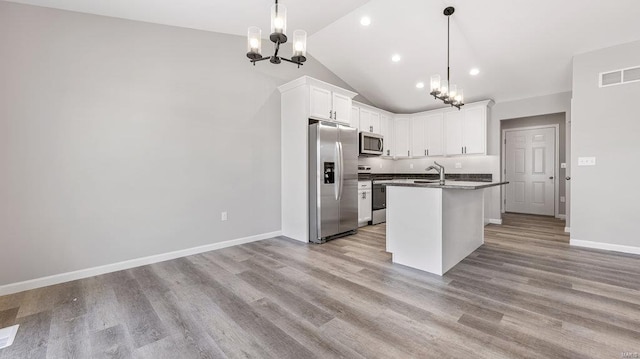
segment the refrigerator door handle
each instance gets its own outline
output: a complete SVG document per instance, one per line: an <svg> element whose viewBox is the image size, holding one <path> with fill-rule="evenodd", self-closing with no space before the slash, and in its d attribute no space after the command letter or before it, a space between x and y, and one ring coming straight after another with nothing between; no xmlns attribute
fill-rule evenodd
<svg viewBox="0 0 640 359"><path fill-rule="evenodd" d="M344 181L344 160L342 144L339 140L339 142L337 142L338 154L339 171L338 182L338 193L337 200L341 200L342 198L343 189Z"/></svg>

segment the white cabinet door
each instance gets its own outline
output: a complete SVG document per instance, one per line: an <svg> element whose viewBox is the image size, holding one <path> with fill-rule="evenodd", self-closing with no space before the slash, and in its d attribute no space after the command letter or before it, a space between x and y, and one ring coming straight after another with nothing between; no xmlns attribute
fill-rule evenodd
<svg viewBox="0 0 640 359"><path fill-rule="evenodd" d="M333 119L332 100L332 91L313 86L310 86L310 112L309 116L320 119L325 119L329 120Z"/></svg>
<svg viewBox="0 0 640 359"><path fill-rule="evenodd" d="M372 132L371 117L372 112L369 110L364 108L360 108L360 118L359 125L360 131L368 132Z"/></svg>
<svg viewBox="0 0 640 359"><path fill-rule="evenodd" d="M427 156L444 156L444 133L443 114L436 114L425 117L426 140Z"/></svg>
<svg viewBox="0 0 640 359"><path fill-rule="evenodd" d="M425 139L426 129L425 116L415 117L411 119L411 153L414 158L427 156L427 148Z"/></svg>
<svg viewBox="0 0 640 359"><path fill-rule="evenodd" d="M333 118L335 121L349 125L350 123L350 117L352 109L352 101L350 97L337 93L333 93L332 98Z"/></svg>
<svg viewBox="0 0 640 359"><path fill-rule="evenodd" d="M411 156L410 152L411 148L410 143L411 137L410 139L411 128L410 130L411 123L409 118L403 118L394 120L394 145L395 151L394 157L399 158L406 158Z"/></svg>
<svg viewBox="0 0 640 359"><path fill-rule="evenodd" d="M485 128L486 124L486 108L478 107L476 108L465 109L463 112L464 117L462 129L462 139L464 150L464 154L485 154L486 132Z"/></svg>
<svg viewBox="0 0 640 359"><path fill-rule="evenodd" d="M380 114L372 111L370 117L370 123L372 130L372 132L377 134L381 134L381 129Z"/></svg>
<svg viewBox="0 0 640 359"><path fill-rule="evenodd" d="M459 155L463 153L463 141L462 137L463 119L463 115L461 111L452 111L444 114L445 131L445 141L446 155Z"/></svg>
<svg viewBox="0 0 640 359"><path fill-rule="evenodd" d="M371 194L371 190L361 190L357 192L359 197L358 202L358 223L363 224L372 220L372 209Z"/></svg>
<svg viewBox="0 0 640 359"><path fill-rule="evenodd" d="M350 127L355 128L359 130L360 126L359 121L360 123L360 110L357 106L352 106L351 112L350 123Z"/></svg>
<svg viewBox="0 0 640 359"><path fill-rule="evenodd" d="M382 157L393 157L394 153L393 148L393 120L389 117L385 115L381 115L380 120L380 125L381 135L383 136L384 146L384 152Z"/></svg>

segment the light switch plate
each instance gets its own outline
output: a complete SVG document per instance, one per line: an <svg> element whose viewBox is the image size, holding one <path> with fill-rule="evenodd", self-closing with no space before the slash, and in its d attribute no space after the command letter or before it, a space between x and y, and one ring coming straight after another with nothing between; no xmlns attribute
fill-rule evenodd
<svg viewBox="0 0 640 359"><path fill-rule="evenodd" d="M563 169L566 169L566 163L561 163L560 167Z"/></svg>
<svg viewBox="0 0 640 359"><path fill-rule="evenodd" d="M596 158L594 157L579 157L578 160L578 166L595 166L596 164Z"/></svg>
<svg viewBox="0 0 640 359"><path fill-rule="evenodd" d="M410 169L413 169L414 167L414 165L412 164L410 164Z"/></svg>
<svg viewBox="0 0 640 359"><path fill-rule="evenodd" d="M560 201L561 203L565 203L566 201L566 200L565 196L560 196Z"/></svg>

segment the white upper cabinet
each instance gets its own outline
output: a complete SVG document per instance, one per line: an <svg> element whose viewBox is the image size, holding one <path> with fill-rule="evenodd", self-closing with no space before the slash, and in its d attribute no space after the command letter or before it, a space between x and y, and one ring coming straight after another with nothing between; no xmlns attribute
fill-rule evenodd
<svg viewBox="0 0 640 359"><path fill-rule="evenodd" d="M466 107L459 111L452 111L444 113L446 151L446 155L477 154L486 154L486 127L487 105L479 106Z"/></svg>
<svg viewBox="0 0 640 359"><path fill-rule="evenodd" d="M351 125L352 99L356 94L349 91L341 89L332 85L326 84L314 79L304 77L295 81L302 81L306 78L308 83L312 83L309 86L309 118L320 120L336 122L348 125Z"/></svg>
<svg viewBox="0 0 640 359"><path fill-rule="evenodd" d="M456 110L444 114L445 131L446 154L449 155L459 155L463 154L462 133L462 122L463 116L462 112Z"/></svg>
<svg viewBox="0 0 640 359"><path fill-rule="evenodd" d="M332 95L333 119L338 122L346 124L350 124L350 117L352 109L352 101L351 97L338 93L334 92L333 91Z"/></svg>
<svg viewBox="0 0 640 359"><path fill-rule="evenodd" d="M332 96L332 91L314 86L310 86L310 117L314 117L324 119L333 119Z"/></svg>
<svg viewBox="0 0 640 359"><path fill-rule="evenodd" d="M360 110L360 131L365 131L374 133L381 134L380 125L380 113L367 108L361 107Z"/></svg>
<svg viewBox="0 0 640 359"><path fill-rule="evenodd" d="M352 107L351 112L350 123L350 127L355 128L359 131L360 125L360 111L359 107L353 106Z"/></svg>
<svg viewBox="0 0 640 359"><path fill-rule="evenodd" d="M396 118L394 121L394 158L407 158L411 156L411 118Z"/></svg>
<svg viewBox="0 0 640 359"><path fill-rule="evenodd" d="M383 135L384 149L382 157L393 157L394 155L393 145L394 141L393 126L393 120L388 116L381 113L380 120L380 127L381 135Z"/></svg>
<svg viewBox="0 0 640 359"><path fill-rule="evenodd" d="M426 133L426 116L419 116L411 119L411 154L414 158L427 156Z"/></svg>
<svg viewBox="0 0 640 359"><path fill-rule="evenodd" d="M443 117L444 117L442 113L426 116L424 120L425 124L425 130L426 156L443 156L445 152L444 143L444 126Z"/></svg>
<svg viewBox="0 0 640 359"><path fill-rule="evenodd" d="M464 154L486 154L486 107L476 107L474 108L469 108L464 110L463 129L463 138Z"/></svg>

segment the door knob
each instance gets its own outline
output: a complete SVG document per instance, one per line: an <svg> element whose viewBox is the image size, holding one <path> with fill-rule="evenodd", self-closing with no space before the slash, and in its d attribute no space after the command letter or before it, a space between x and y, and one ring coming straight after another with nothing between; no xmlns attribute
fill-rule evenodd
<svg viewBox="0 0 640 359"><path fill-rule="evenodd" d="M548 178L551 180L552 180L555 178L552 176Z"/></svg>
<svg viewBox="0 0 640 359"><path fill-rule="evenodd" d="M567 177L565 178L567 181L571 180L571 177Z"/></svg>

